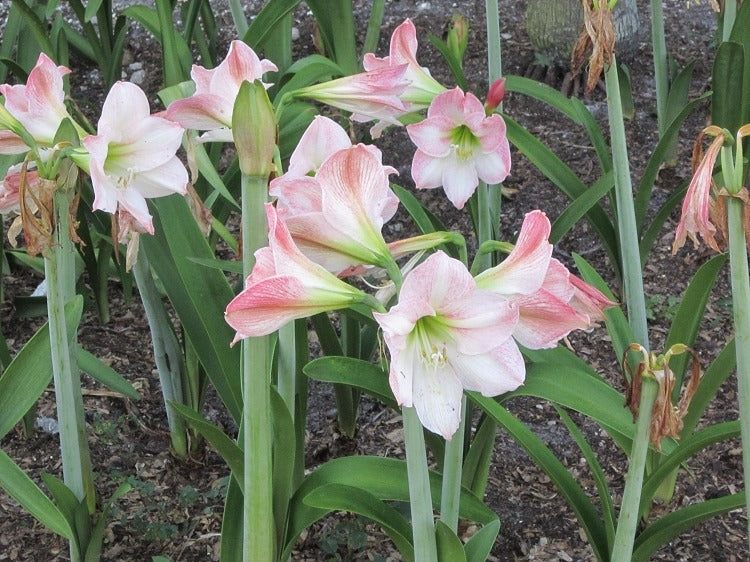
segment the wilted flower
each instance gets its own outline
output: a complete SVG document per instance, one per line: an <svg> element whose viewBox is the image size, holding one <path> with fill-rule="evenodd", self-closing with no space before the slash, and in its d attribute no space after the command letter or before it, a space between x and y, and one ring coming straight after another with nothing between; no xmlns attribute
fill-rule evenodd
<svg viewBox="0 0 750 562"><path fill-rule="evenodd" d="M235 100L243 81L253 82L261 79L266 72L279 70L272 62L266 59L261 60L253 50L242 41L233 40L226 58L215 68L210 70L193 64L191 76L196 86L196 92L190 97L172 102L167 109L166 117L181 124L186 129L207 131L198 139L202 141L217 141L232 142L232 118Z"/></svg>
<svg viewBox="0 0 750 562"><path fill-rule="evenodd" d="M391 356L390 371L390 385L399 404L405 407L415 407L420 421L428 429L450 439L459 425L463 389L480 392L486 396L494 396L514 389L522 384L525 376L524 360L511 336L518 319L518 311L503 297L477 288L475 281L462 263L439 250L418 266L406 277L399 295L399 303L386 313L373 313L382 330Z"/></svg>
<svg viewBox="0 0 750 562"><path fill-rule="evenodd" d="M8 114L20 124L36 143L45 146L51 146L58 128L64 119L69 117L64 102L63 76L71 72L65 66L57 66L44 52L39 56L36 64L29 74L26 85L14 85L4 84L0 85L0 94L5 97L4 107ZM11 131L2 131L0 138L0 154L21 153L29 149L18 135L19 131ZM0 119L3 128L11 129L14 123L5 123L6 119Z"/></svg>
<svg viewBox="0 0 750 562"><path fill-rule="evenodd" d="M386 266L392 259L381 233L382 225L395 214L399 201L389 186L388 175L394 169L382 165L380 152L374 147L360 144L336 152L323 161L315 176L282 177L272 182L270 194L278 197L278 212L302 253L331 272L344 276L350 268L365 264Z"/></svg>
<svg viewBox="0 0 750 562"><path fill-rule="evenodd" d="M573 329L588 329L596 319L601 318L601 310L615 304L591 286L571 275L562 263L551 257L552 247L548 240L551 227L546 215L540 211L533 211L526 215L515 247L502 263L479 274L476 279L478 287L501 295L513 303L519 309L519 321L513 335L518 342L530 349L539 349L553 347Z"/></svg>
<svg viewBox="0 0 750 562"><path fill-rule="evenodd" d="M498 115L486 116L482 103L471 93L465 94L458 88L437 95L429 108L425 121L407 126L408 134L417 147L412 164L412 175L418 189L428 189L443 186L447 196L458 209L462 209L477 187L480 179L490 184L501 183L510 172L510 152L504 120Z"/></svg>
<svg viewBox="0 0 750 562"><path fill-rule="evenodd" d="M181 143L183 128L176 123L151 114L146 96L138 86L127 82L116 82L105 99L96 134L84 138L83 143L88 153L79 151L71 155L75 162L91 175L95 196L93 208L114 214L120 204L147 232L153 234L152 218L148 210L146 199L169 195L174 193L185 194L188 181L187 171L175 154Z"/></svg>
<svg viewBox="0 0 750 562"><path fill-rule="evenodd" d="M251 274L246 280L245 289L234 298L226 308L225 317L228 324L237 331L233 343L250 336L260 336L270 334L291 320L306 317L322 312L344 308L363 301L365 294L342 281L303 255L296 246L283 222L279 219L273 205L265 204L269 230L269 246L262 248L255 253L256 262Z"/></svg>

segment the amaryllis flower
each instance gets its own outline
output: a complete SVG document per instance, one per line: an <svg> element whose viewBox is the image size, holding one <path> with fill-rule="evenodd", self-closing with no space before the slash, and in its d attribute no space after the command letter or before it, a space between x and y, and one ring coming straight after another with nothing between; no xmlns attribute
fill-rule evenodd
<svg viewBox="0 0 750 562"><path fill-rule="evenodd" d="M514 339L529 349L539 349L553 347L572 330L590 328L593 322L601 317L601 309L614 304L598 291L581 280L573 277L564 265L552 257L552 246L548 240L551 227L546 215L540 211L533 211L526 215L515 247L502 263L479 274L476 279L477 286L507 298L519 311L519 321L513 333ZM591 310L599 307L598 315Z"/></svg>
<svg viewBox="0 0 750 562"><path fill-rule="evenodd" d="M702 237L704 242L717 252L721 251L714 237L716 229L710 218L712 204L711 193L713 182L713 169L719 153L726 139L723 132L719 127L711 126L702 131L696 142L694 153L694 159L700 159L696 169L687 190L683 204L681 218L675 233L675 239L672 250L674 255L684 244L686 237L690 236L696 248L698 247L698 233ZM704 156L700 158L701 142L703 137L707 133L715 135L715 137Z"/></svg>
<svg viewBox="0 0 750 562"><path fill-rule="evenodd" d="M399 404L405 407L415 406L420 421L428 429L450 439L459 426L461 398L464 389L479 392L486 396L494 396L514 389L521 385L525 377L525 365L518 348L511 336L518 321L518 311L499 295L478 289L471 275L462 263L438 251L413 270L406 278L399 294L399 303L386 313L373 313L383 332L385 341L391 356L389 383Z"/></svg>
<svg viewBox="0 0 750 562"><path fill-rule="evenodd" d="M237 331L233 344L243 338L270 334L291 320L306 317L322 312L344 308L363 301L365 294L342 281L304 256L295 245L285 225L278 217L274 205L266 204L269 233L269 246L262 248L255 253L256 262L251 275L247 278L244 290L231 301L225 310L225 318L228 324Z"/></svg>
<svg viewBox="0 0 750 562"><path fill-rule="evenodd" d="M389 66L337 79L297 90L294 96L312 99L352 113L351 119L358 122L380 121L371 131L373 138L377 138L387 124L401 125L397 118L409 112L401 97L411 82L404 77L409 65L403 64L395 66Z"/></svg>
<svg viewBox="0 0 750 562"><path fill-rule="evenodd" d="M147 97L138 86L127 82L117 82L111 89L104 102L96 134L84 138L83 144L88 153L77 152L71 156L91 177L95 195L93 208L114 214L120 204L147 232L153 235L153 226L145 198L161 197L175 193L185 194L188 181L187 171L175 154L181 144L183 128L175 122L150 114Z"/></svg>
<svg viewBox="0 0 750 562"><path fill-rule="evenodd" d="M20 211L20 192L23 170L23 163L19 163L10 167L6 173L5 177L0 182L0 214L6 214ZM27 169L24 180L26 184L27 189L33 189L39 177L37 170ZM33 201L29 197L28 202L33 205ZM32 168L31 163L27 167Z"/></svg>
<svg viewBox="0 0 750 562"><path fill-rule="evenodd" d="M429 106L434 97L446 89L432 77L428 69L417 62L416 57L418 45L416 29L411 19L407 19L393 31L390 46L390 55L381 59L372 53L365 53L363 63L365 70L370 71L393 67L407 66L404 76L409 82L408 86L400 96L401 101L405 102L409 111L415 111Z"/></svg>
<svg viewBox="0 0 750 562"><path fill-rule="evenodd" d="M352 143L346 131L337 123L330 118L318 115L313 120L304 132L290 158L287 172L282 176L288 178L305 176L311 173L315 174L326 159L337 151L351 147Z"/></svg>
<svg viewBox="0 0 750 562"><path fill-rule="evenodd" d="M382 225L396 213L398 199L389 187L388 174L392 169L382 165L379 150L360 144L336 152L324 161L314 177L304 176L288 179L283 177L271 184L271 194L278 197L277 203L279 214L303 254L329 271L344 276L348 269L364 264L385 266L392 258L381 233Z"/></svg>
<svg viewBox="0 0 750 562"><path fill-rule="evenodd" d="M44 53L39 55L36 65L29 74L26 85L14 85L4 84L0 85L0 94L5 97L4 108L25 130L39 145L51 146L58 128L64 119L69 117L64 102L63 76L71 72L67 67L57 65ZM3 131L0 137L0 154L21 153L29 149L15 132Z"/></svg>
<svg viewBox="0 0 750 562"><path fill-rule="evenodd" d="M274 63L266 59L261 60L253 50L242 41L234 40L231 44L226 58L215 68L210 70L194 64L190 74L196 86L196 92L190 97L170 103L166 113L166 117L179 123L186 129L207 131L198 139L202 141L217 141L232 142L233 138L231 129L234 104L243 81L253 82L261 79L266 72L279 70Z"/></svg>
<svg viewBox="0 0 750 562"><path fill-rule="evenodd" d="M427 120L407 126L408 134L417 147L412 164L412 176L418 189L443 187L447 197L460 210L476 189L480 179L490 184L501 183L510 172L510 152L504 120L497 114L487 117L482 103L471 93L464 94L458 87L438 95L428 109Z"/></svg>

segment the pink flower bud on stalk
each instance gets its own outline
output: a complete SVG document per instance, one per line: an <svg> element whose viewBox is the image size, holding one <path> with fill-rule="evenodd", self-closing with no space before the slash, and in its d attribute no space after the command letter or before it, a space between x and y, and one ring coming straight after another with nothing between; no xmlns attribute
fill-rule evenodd
<svg viewBox="0 0 750 562"><path fill-rule="evenodd" d="M286 227L271 204L266 204L266 212L269 228L269 246L255 252L256 262L251 274L246 281L244 290L228 304L225 313L226 322L237 331L233 344L242 339L270 334L291 320L306 317L322 312L344 308L368 300L368 295L338 279L322 267L306 258L296 246Z"/></svg>
<svg viewBox="0 0 750 562"><path fill-rule="evenodd" d="M494 82L489 89L485 105L485 111L489 114L499 107L505 98L506 92L505 78L500 78Z"/></svg>
<svg viewBox="0 0 750 562"><path fill-rule="evenodd" d="M382 330L391 356L390 371L390 385L399 404L405 407L415 406L420 421L428 429L450 440L459 425L463 389L481 392L484 396L494 396L514 389L521 385L525 376L525 365L519 350L511 336L518 321L518 310L503 297L477 288L475 281L462 263L439 250L418 266L406 277L400 292L398 304L385 313L373 313Z"/></svg>
<svg viewBox="0 0 750 562"><path fill-rule="evenodd" d="M487 116L481 102L473 95L457 88L440 94L434 98L428 110L425 121L407 126L407 132L417 147L412 164L412 173L417 189L426 189L443 187L447 196L457 209L462 209L475 190L481 180L489 184L501 183L509 175L511 165L509 144L506 135L505 123L499 115Z"/></svg>
<svg viewBox="0 0 750 562"><path fill-rule="evenodd" d="M261 60L249 46L241 41L236 40L231 43L227 56L216 68L209 70L197 65L193 65L191 75L196 87L195 93L190 97L172 102L167 109L165 117L179 123L186 129L207 131L198 138L200 142L218 141L233 142L232 127L235 101L243 81L253 82L261 79L266 72L279 70L276 65L265 59ZM271 84L262 83L267 89Z"/></svg>
<svg viewBox="0 0 750 562"><path fill-rule="evenodd" d="M97 128L97 135L90 135L83 139L83 145L87 152L80 150L72 154L71 158L83 169L90 174L95 195L93 208L114 214L120 206L133 217L144 231L153 234L152 220L145 199L169 195L174 193L185 194L188 181L187 171L175 154L181 144L183 129L176 123L151 114L146 96L138 86L127 82L117 82L111 89L105 100Z"/></svg>

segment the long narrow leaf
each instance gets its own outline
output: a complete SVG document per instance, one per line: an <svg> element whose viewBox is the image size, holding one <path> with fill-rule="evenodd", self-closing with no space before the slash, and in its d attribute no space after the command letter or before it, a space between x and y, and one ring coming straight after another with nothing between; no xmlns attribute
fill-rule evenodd
<svg viewBox="0 0 750 562"><path fill-rule="evenodd" d="M135 400L140 399L140 395L131 384L120 374L111 367L104 363L91 353L79 347L78 352L78 365L81 370L108 388Z"/></svg>

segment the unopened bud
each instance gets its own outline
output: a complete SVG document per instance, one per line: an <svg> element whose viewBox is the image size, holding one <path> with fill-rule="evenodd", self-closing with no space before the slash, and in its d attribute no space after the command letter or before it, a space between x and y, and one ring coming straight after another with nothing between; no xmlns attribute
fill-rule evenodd
<svg viewBox="0 0 750 562"><path fill-rule="evenodd" d="M262 177L268 177L274 168L273 159L276 142L277 127L273 107L262 83L257 80L253 83L243 82L235 102L232 121L232 130L238 157L241 172L247 176Z"/></svg>
<svg viewBox="0 0 750 562"><path fill-rule="evenodd" d="M468 20L462 15L457 13L452 16L447 33L446 43L450 51L456 58L460 62L462 62L468 44L469 28Z"/></svg>
<svg viewBox="0 0 750 562"><path fill-rule="evenodd" d="M485 109L489 112L494 111L504 100L506 93L505 78L500 78L491 85L488 93L485 105Z"/></svg>

